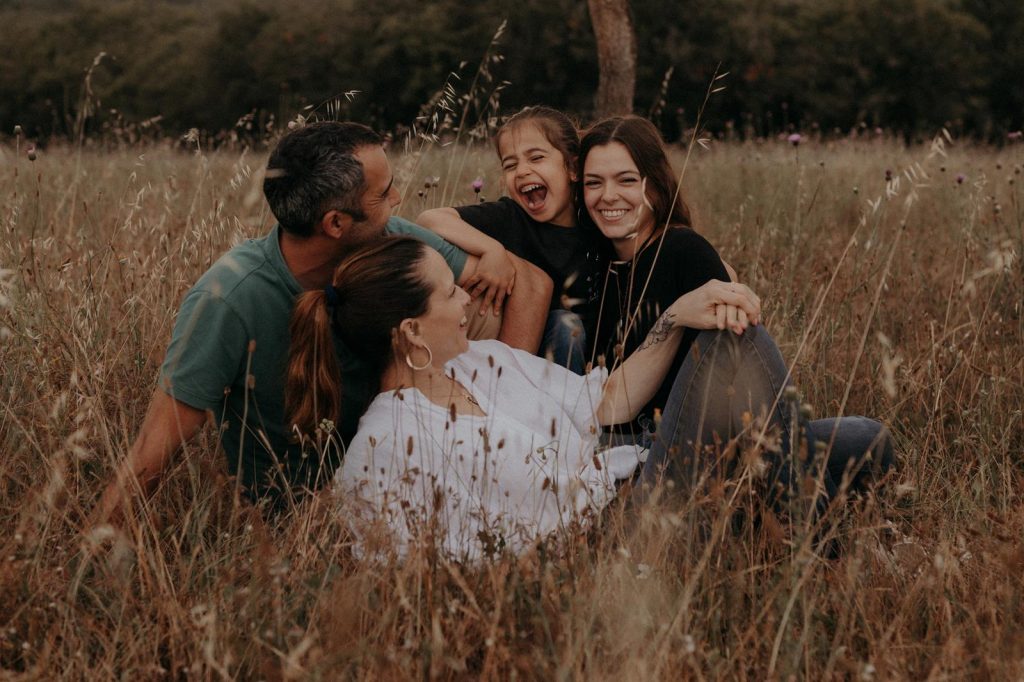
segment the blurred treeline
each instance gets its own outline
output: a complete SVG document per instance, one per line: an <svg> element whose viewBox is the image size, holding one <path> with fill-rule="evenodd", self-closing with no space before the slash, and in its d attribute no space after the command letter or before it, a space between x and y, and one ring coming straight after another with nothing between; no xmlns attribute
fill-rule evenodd
<svg viewBox="0 0 1024 682"><path fill-rule="evenodd" d="M35 138L68 137L131 129L137 135L179 134L193 127L209 131L277 127L309 106L334 99L330 115L356 118L386 130L409 124L454 71L463 78L452 82L456 92L466 92L499 24L508 21L479 93L485 98L505 80L500 99L503 110L538 101L588 116L597 84L596 52L586 4L580 0L521 0L472 3L461 0L104 0L0 0L0 133L9 134L16 123ZM997 139L1021 127L1024 112L1024 2L1018 0L632 0L639 51L635 111L654 117L671 139L692 124L717 67L730 75L716 83L727 88L714 94L703 120L710 130L744 136L773 134L791 129L833 131L875 125L911 136L932 134L941 125L978 138Z"/></svg>

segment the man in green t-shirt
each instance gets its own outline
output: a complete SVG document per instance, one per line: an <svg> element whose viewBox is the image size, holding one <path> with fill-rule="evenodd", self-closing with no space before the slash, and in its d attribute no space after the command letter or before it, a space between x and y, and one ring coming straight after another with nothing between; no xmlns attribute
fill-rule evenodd
<svg viewBox="0 0 1024 682"><path fill-rule="evenodd" d="M282 138L269 158L263 190L278 225L265 237L251 240L230 250L205 273L183 300L154 395L137 438L102 497L95 514L96 521L115 520L122 514L126 495L135 490L152 491L175 454L211 417L218 424L229 469L251 499L267 498L278 507L302 491L315 489L329 479L340 460L340 452L303 447L288 424L284 409L284 386L290 336L288 328L294 300L304 290L326 287L337 264L355 247L390 233L413 234L440 251L458 280L464 283L476 270L477 260L412 223L390 216L400 199L380 137L370 129L355 123L321 122L301 127ZM516 284L505 305L499 338L511 345L536 351L545 317L532 303L549 295L550 280L535 267L512 257ZM336 429L342 443L353 434L360 415L344 413ZM359 381L362 369L340 350L344 381Z"/></svg>

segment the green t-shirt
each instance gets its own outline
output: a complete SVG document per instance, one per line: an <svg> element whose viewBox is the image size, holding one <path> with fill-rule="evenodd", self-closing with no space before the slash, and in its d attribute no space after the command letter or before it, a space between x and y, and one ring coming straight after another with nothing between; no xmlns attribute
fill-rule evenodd
<svg viewBox="0 0 1024 682"><path fill-rule="evenodd" d="M294 302L302 289L285 264L279 244L280 227L275 227L267 236L240 244L223 255L199 280L183 299L161 371L161 387L173 398L198 409L211 410L217 419L230 473L239 475L240 481L252 498L304 488L315 489L328 480L340 463L340 452L305 452L284 421L284 382L290 339L288 327ZM419 237L442 254L458 280L466 262L466 254L431 232L395 216L387 223L387 232ZM337 429L345 444L354 433L360 414L344 413ZM364 380L360 364L344 357L342 382Z"/></svg>
<svg viewBox="0 0 1024 682"><path fill-rule="evenodd" d="M386 226L386 232L391 235L402 235L414 237L426 243L440 253L454 274L457 283L460 279L468 257L467 253L458 247L448 242L433 232L405 219L396 216L390 218Z"/></svg>

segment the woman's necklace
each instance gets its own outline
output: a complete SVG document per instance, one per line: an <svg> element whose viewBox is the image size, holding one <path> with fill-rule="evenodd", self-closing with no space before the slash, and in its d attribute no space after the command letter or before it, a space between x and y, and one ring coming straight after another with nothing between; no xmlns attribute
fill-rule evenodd
<svg viewBox="0 0 1024 682"><path fill-rule="evenodd" d="M465 389L451 376L444 374L443 376L451 382L449 390L444 397L444 400L448 400L453 396L460 397L473 406L480 408L480 404L474 396ZM428 398L434 399L437 397L432 389L431 394Z"/></svg>
<svg viewBox="0 0 1024 682"><path fill-rule="evenodd" d="M640 284L640 293L636 296L637 300L633 303L636 285L637 263L642 253L662 234L664 230L653 230L636 250L630 260L611 262L610 267L620 265L623 269L622 276L618 277L618 291L621 331L620 343L624 343L626 338L635 327L641 314L643 306L643 296L646 291L647 281ZM653 265L648 270L647 280L649 280ZM623 282L624 277L629 281ZM617 270L615 274L620 275Z"/></svg>
<svg viewBox="0 0 1024 682"><path fill-rule="evenodd" d="M456 393L469 403L479 408L480 406L476 398L462 387L460 383L453 381L453 387Z"/></svg>

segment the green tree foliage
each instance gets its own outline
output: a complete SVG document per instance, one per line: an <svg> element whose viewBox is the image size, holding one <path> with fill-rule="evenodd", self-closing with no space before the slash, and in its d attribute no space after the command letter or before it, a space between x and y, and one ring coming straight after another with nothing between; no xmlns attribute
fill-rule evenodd
<svg viewBox="0 0 1024 682"><path fill-rule="evenodd" d="M862 122L911 132L962 120L975 132L990 118L991 104L984 91L990 77L986 63L997 57L989 48L987 27L974 16L937 0L830 0L826 2L747 2L743 0L695 0L650 11L637 26L648 26L650 40L641 40L642 89L653 93L665 67L676 67L667 100L685 107L689 118L699 106L716 69L731 72L707 117L722 128L727 120L745 123L749 131L762 134L802 123L846 127ZM1008 72L1001 81L1004 90L1012 83ZM1017 108L1017 126L1024 112ZM1024 92L1020 82L1010 86Z"/></svg>
<svg viewBox="0 0 1024 682"><path fill-rule="evenodd" d="M1024 4L1017 0L964 0L964 11L988 30L989 38L985 52L986 57L983 100L989 109L990 119L986 122L998 129L1021 129L1024 113L1024 23Z"/></svg>
<svg viewBox="0 0 1024 682"><path fill-rule="evenodd" d="M195 7L135 0L117 3L83 2L56 9L37 6L0 12L0 43L5 46L0 63L0 121L5 129L18 122L40 134L71 134L77 112L83 104L82 86L85 72L100 52L108 53L94 71L92 87L98 105L118 109L133 120L162 115L176 128L185 122L200 108L209 94L196 86L198 62L190 51L195 42L205 40L202 12Z"/></svg>
<svg viewBox="0 0 1024 682"><path fill-rule="evenodd" d="M794 46L795 77L807 72L808 80L790 94L799 111L821 121L838 113L839 120L857 120L911 131L922 121L946 125L984 118L985 103L981 96L985 77L985 47L988 35L984 26L970 16L932 0L911 0L897 4L880 0L848 0L843 4L823 4L807 14L808 30L802 32L816 36L816 43L806 41ZM828 51L812 49L815 43L832 46Z"/></svg>
<svg viewBox="0 0 1024 682"><path fill-rule="evenodd" d="M488 66L495 83L511 82L501 95L505 110L540 101L588 116L597 84L596 54L586 4L573 0L504 0L492 3L330 0L293 1L234 0L10 0L0 6L0 131L8 133L16 122L36 136L72 136L86 106L88 133L119 120L137 122L159 116L164 130L177 134L195 126L210 131L277 124L315 106L385 128L408 124L454 72L468 80L499 25L507 23L496 60ZM683 3L635 2L633 8L639 50L636 110L656 117L670 138L692 126L714 72L730 72L703 117L709 129L746 135L770 134L794 127L848 128L863 123L914 133L949 124L980 136L1001 136L1024 125L1024 4L1016 0L693 0ZM91 72L89 97L83 88L86 72L101 51L107 53ZM456 91L469 87L455 79Z"/></svg>

